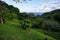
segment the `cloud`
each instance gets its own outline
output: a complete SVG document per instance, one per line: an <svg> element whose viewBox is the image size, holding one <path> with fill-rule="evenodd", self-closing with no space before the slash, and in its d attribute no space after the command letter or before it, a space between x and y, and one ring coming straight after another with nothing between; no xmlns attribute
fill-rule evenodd
<svg viewBox="0 0 60 40"><path fill-rule="evenodd" d="M41 5L36 8L32 8L34 7L28 5L26 8L26 5L22 7L22 6L19 7L21 12L43 12L41 13L45 12L49 12L56 9L60 9L60 0L48 0L44 2L43 1Z"/></svg>
<svg viewBox="0 0 60 40"><path fill-rule="evenodd" d="M57 1L52 1L45 3L41 4L39 8L38 7L37 11L42 12L48 12L56 9L60 9L60 0L55 0Z"/></svg>
<svg viewBox="0 0 60 40"><path fill-rule="evenodd" d="M33 0L27 3L23 2L25 3L15 4L17 3L11 0L1 0L4 1L10 5L12 5L20 9L20 12L48 12L56 9L60 9L60 0ZM22 1L23 0L21 0L21 1Z"/></svg>
<svg viewBox="0 0 60 40"><path fill-rule="evenodd" d="M54 1L50 0L52 1L42 3L38 8L30 8L30 11L28 8L29 11L34 12L43 12L41 13L45 12L49 12L56 9L60 9L60 0L52 0ZM26 8L26 10L27 10L27 9Z"/></svg>
<svg viewBox="0 0 60 40"><path fill-rule="evenodd" d="M20 10L22 12L41 12L41 13L45 12L49 12L56 9L60 9L60 0L51 0L43 2L42 3L42 4L36 8L32 8L34 7L28 5L28 7L25 6L27 5L23 5L23 8L21 5Z"/></svg>
<svg viewBox="0 0 60 40"><path fill-rule="evenodd" d="M35 12L35 8L29 7L30 8L23 7L21 7L19 8L21 12Z"/></svg>

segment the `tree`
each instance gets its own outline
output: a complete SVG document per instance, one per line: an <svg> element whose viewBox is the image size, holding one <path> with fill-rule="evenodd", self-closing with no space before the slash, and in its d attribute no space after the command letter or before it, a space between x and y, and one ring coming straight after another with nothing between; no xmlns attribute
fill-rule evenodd
<svg viewBox="0 0 60 40"><path fill-rule="evenodd" d="M3 24L3 20L2 13L2 6L0 4L0 23Z"/></svg>
<svg viewBox="0 0 60 40"><path fill-rule="evenodd" d="M29 19L25 19L22 24L22 28L26 30L26 29L30 29L32 25L30 20Z"/></svg>
<svg viewBox="0 0 60 40"><path fill-rule="evenodd" d="M17 0L12 0L16 2L21 2L21 0ZM23 0L22 0L23 2L28 0ZM30 1L32 0L29 0Z"/></svg>
<svg viewBox="0 0 60 40"><path fill-rule="evenodd" d="M19 13L18 15L18 19L21 20L27 19L28 16L27 15L24 11L23 13Z"/></svg>
<svg viewBox="0 0 60 40"><path fill-rule="evenodd" d="M46 28L49 32L53 30L54 32L57 26L58 27L59 24L56 22L52 20L47 20L45 21L44 22L45 26L45 30Z"/></svg>
<svg viewBox="0 0 60 40"><path fill-rule="evenodd" d="M16 3L19 2L21 3L21 0L12 0L15 1ZM23 2L27 0L22 0L22 2ZM32 0L28 0L30 1ZM0 1L1 1L2 0L0 0Z"/></svg>
<svg viewBox="0 0 60 40"><path fill-rule="evenodd" d="M28 16L29 19L34 19L35 15L33 13L29 13Z"/></svg>
<svg viewBox="0 0 60 40"><path fill-rule="evenodd" d="M7 21L10 20L19 18L18 17L19 12L20 13L18 9L19 8L14 7L11 5L9 5L2 1L0 1L0 23L2 24Z"/></svg>
<svg viewBox="0 0 60 40"><path fill-rule="evenodd" d="M3 22L2 13L0 13L0 23L3 24Z"/></svg>

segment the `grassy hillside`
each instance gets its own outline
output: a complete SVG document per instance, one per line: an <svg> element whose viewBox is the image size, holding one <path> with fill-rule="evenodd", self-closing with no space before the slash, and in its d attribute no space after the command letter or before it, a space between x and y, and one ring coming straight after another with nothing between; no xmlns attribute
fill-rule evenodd
<svg viewBox="0 0 60 40"><path fill-rule="evenodd" d="M56 40L56 39L50 36L44 34L40 32L36 31L32 29L30 31L24 30L20 28L16 25L8 24L0 24L0 40L44 40L45 36L46 37L50 40Z"/></svg>
<svg viewBox="0 0 60 40"><path fill-rule="evenodd" d="M54 11L47 13L46 13L41 16L39 15L35 16L33 13L27 14L24 12L25 13L20 13L18 9L17 8L12 6L13 5L9 5L2 1L0 1L0 40L59 40L60 38L60 31L59 33L60 29L60 12L58 9L56 12ZM32 29L35 28L37 29ZM47 20L46 21L46 19L47 19ZM57 31L59 32L56 32ZM46 34L46 32L47 32L47 33Z"/></svg>
<svg viewBox="0 0 60 40"><path fill-rule="evenodd" d="M53 32L55 31L48 32L47 30L41 29L33 29L36 31L46 34L55 38L58 40L60 40L60 32Z"/></svg>

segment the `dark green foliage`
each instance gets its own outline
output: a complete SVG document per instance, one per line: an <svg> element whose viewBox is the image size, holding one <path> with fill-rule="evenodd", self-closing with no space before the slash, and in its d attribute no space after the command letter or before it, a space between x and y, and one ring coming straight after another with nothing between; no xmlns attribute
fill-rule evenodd
<svg viewBox="0 0 60 40"><path fill-rule="evenodd" d="M24 28L22 29L29 30L31 28L43 29L49 31L47 32L55 31L56 33L56 31L60 32L60 8L59 10L55 10L51 12L44 13L44 14L40 16L40 15L35 16L33 13L28 14L24 12L25 13L20 13L18 9L19 8L14 7L11 5L9 5L2 1L0 1L0 23L12 24L19 25L15 27L17 27ZM40 32L36 33L38 32L31 30L38 35L39 34L40 34ZM38 39L35 40L40 40L40 35L39 35ZM44 36L45 39L43 40L47 40L46 36L45 38ZM11 38L9 37L8 37L8 40ZM46 31L45 34L47 35ZM34 33L32 36L35 35ZM1 37L0 38L1 39L3 40ZM17 30L17 29L16 28L16 30ZM14 29L14 31L15 31L15 30ZM16 33L17 33L17 32L16 31ZM24 35L24 34L23 33L23 35ZM26 36L26 35L25 34L25 36ZM29 36L29 38L30 38L30 37ZM34 37L33 36L33 38L34 38Z"/></svg>
<svg viewBox="0 0 60 40"><path fill-rule="evenodd" d="M59 20L60 16L60 9L56 10L55 10L51 12L50 12L45 13L41 16L48 19L54 20L59 22L60 18Z"/></svg>
<svg viewBox="0 0 60 40"><path fill-rule="evenodd" d="M12 21L13 19L16 19L20 21L20 27L26 28L25 29L31 26L31 28L47 29L53 27L53 28L57 28L57 29L55 29L56 30L59 29L60 27L56 26L57 22L59 26L59 23L60 23L60 9L59 10L55 10L51 12L44 13L43 15L40 16L35 16L33 13L27 14L25 12L24 13L20 13L19 10L16 7L13 7L12 5L9 5L2 1L0 1L0 9L1 9L0 15L3 15L1 16L0 20L2 20L2 22L4 22L5 23L6 21L11 20ZM52 21L52 20L54 20ZM52 23L52 22L54 22ZM32 25L31 25L32 24Z"/></svg>
<svg viewBox="0 0 60 40"><path fill-rule="evenodd" d="M30 29L32 25L30 20L29 19L25 19L25 21L24 19L21 25L23 25L21 27L26 30L26 29Z"/></svg>
<svg viewBox="0 0 60 40"><path fill-rule="evenodd" d="M23 13L18 14L18 19L21 20L27 19L27 17L28 17L26 13L25 12Z"/></svg>
<svg viewBox="0 0 60 40"><path fill-rule="evenodd" d="M60 24L59 26L60 22L60 9L59 9L57 10L56 10L49 12L44 13L41 17L44 18L45 18L45 20L49 23L47 24L51 24L49 25L56 28L55 30L59 31L58 30L60 31L59 28L60 30ZM52 21L47 21L50 20ZM45 24L46 24L46 23L45 22ZM55 25L55 26L54 27L54 25Z"/></svg>
<svg viewBox="0 0 60 40"><path fill-rule="evenodd" d="M10 20L17 19L19 12L19 10L15 7L14 7L11 5L9 5L2 1L0 1L0 8L1 12L0 10L0 15L3 15L1 17L3 18L1 19L3 22L7 22L5 21Z"/></svg>
<svg viewBox="0 0 60 40"><path fill-rule="evenodd" d="M56 27L60 26L59 25L57 22L51 20L48 20L44 21L45 25L45 29L47 29L49 31L55 31Z"/></svg>
<svg viewBox="0 0 60 40"><path fill-rule="evenodd" d="M28 16L28 18L33 20L35 16L33 13L29 13Z"/></svg>

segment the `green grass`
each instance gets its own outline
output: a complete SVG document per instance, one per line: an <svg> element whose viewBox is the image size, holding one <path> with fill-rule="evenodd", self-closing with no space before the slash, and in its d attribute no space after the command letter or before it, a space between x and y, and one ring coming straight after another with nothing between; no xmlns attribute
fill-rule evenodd
<svg viewBox="0 0 60 40"><path fill-rule="evenodd" d="M51 32L47 34L57 39L58 40L60 40L60 32Z"/></svg>
<svg viewBox="0 0 60 40"><path fill-rule="evenodd" d="M34 29L34 30L45 34L47 31L47 35L51 36L57 39L58 40L60 40L60 32L53 32L55 31L48 32L47 30L39 29Z"/></svg>
<svg viewBox="0 0 60 40"><path fill-rule="evenodd" d="M47 37L49 40L56 40L56 39L52 37L39 32L32 29L30 31L21 29L20 27L19 29L19 26L12 24L14 25L10 24L0 24L0 40L45 40L43 39Z"/></svg>

